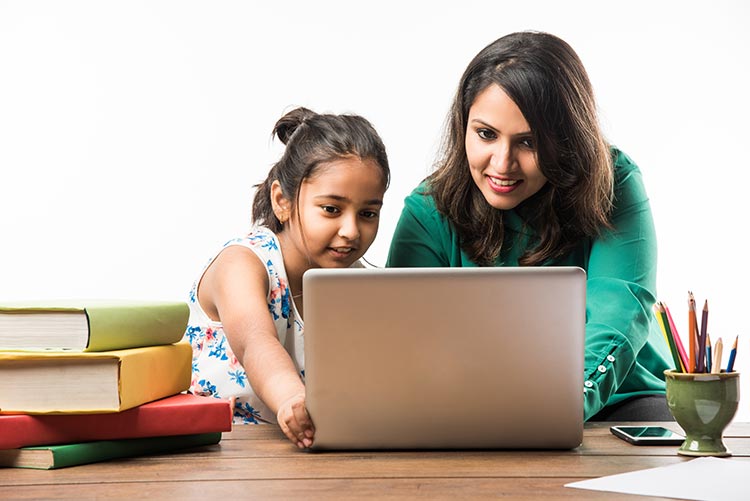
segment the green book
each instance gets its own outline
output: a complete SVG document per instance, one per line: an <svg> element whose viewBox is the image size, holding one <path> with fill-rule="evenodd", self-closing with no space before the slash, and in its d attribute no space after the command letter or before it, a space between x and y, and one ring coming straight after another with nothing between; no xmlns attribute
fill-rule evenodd
<svg viewBox="0 0 750 501"><path fill-rule="evenodd" d="M218 444L222 436L221 432L196 434L88 442L62 445L39 446L0 450L0 467L14 467L38 469L54 469L104 461L114 459L172 452L178 450Z"/></svg>
<svg viewBox="0 0 750 501"><path fill-rule="evenodd" d="M0 303L0 350L64 350L88 352L96 352L175 343L181 339L186 329L190 310L185 302L172 301L98 300L68 300L60 301Z"/></svg>

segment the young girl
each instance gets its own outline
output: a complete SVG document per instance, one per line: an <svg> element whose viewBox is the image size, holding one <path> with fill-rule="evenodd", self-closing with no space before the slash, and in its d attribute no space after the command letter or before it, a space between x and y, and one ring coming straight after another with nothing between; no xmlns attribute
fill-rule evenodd
<svg viewBox="0 0 750 501"><path fill-rule="evenodd" d="M669 368L667 347L650 311L656 296L656 237L648 200L639 169L628 156L607 142L599 127L593 91L582 62L566 42L548 33L522 32L503 36L479 52L464 71L449 115L442 154L434 173L408 197L391 243L388 266L579 266L587 271L587 306L584 399L584 417L596 420L651 421L672 420L665 401L664 369Z"/></svg>
<svg viewBox="0 0 750 501"><path fill-rule="evenodd" d="M371 124L360 116L317 114L303 107L285 114L276 124L272 132L287 146L283 156L271 169L265 181L259 185L253 203L253 227L248 235L230 240L207 265L190 292L190 322L185 336L193 346L193 364L192 393L234 399L234 423L277 422L288 438L301 448L311 446L314 436L314 427L305 408L302 291L302 276L306 270L318 267L337 268L355 266L376 237L383 197L391 176L384 144Z"/></svg>

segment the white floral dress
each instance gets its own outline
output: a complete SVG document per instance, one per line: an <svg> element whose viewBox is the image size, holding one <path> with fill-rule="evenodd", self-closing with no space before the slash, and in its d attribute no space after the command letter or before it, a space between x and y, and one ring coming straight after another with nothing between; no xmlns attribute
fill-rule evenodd
<svg viewBox="0 0 750 501"><path fill-rule="evenodd" d="M197 287L203 274L222 249L232 245L244 246L254 252L265 265L268 275L269 288L267 298L269 312L273 319L279 340L291 357L301 377L304 378L303 324L293 302L291 295L278 239L272 231L264 227L255 227L247 236L230 240L210 259L193 285L189 295L190 317L185 337L191 343L193 351L192 378L190 392L199 395L210 395L220 398L234 400L234 424L267 422L276 423L276 417L255 394L249 383L245 369L232 352L221 323L212 321L202 309L197 299Z"/></svg>

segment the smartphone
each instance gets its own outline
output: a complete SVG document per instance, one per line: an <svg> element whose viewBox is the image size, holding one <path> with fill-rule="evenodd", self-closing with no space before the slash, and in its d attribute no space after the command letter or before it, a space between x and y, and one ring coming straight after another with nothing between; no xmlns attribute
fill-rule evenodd
<svg viewBox="0 0 750 501"><path fill-rule="evenodd" d="M659 426L611 426L610 430L612 434L634 445L680 445L684 442L685 437L666 428Z"/></svg>

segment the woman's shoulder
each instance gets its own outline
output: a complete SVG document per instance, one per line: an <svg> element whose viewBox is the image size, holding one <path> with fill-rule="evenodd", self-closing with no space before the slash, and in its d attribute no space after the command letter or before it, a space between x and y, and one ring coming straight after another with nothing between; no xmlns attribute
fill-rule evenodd
<svg viewBox="0 0 750 501"><path fill-rule="evenodd" d="M437 208L435 201L429 189L428 181L423 181L415 188L411 192L404 200L405 209L406 208L416 215L421 216L427 216L441 219L442 216Z"/></svg>
<svg viewBox="0 0 750 501"><path fill-rule="evenodd" d="M633 159L626 153L615 146L611 146L610 149L613 161L615 184L618 184L627 179L627 177L633 174L637 174L640 175L640 169Z"/></svg>
<svg viewBox="0 0 750 501"><path fill-rule="evenodd" d="M648 201L648 198L640 169L633 159L623 151L618 148L613 146L611 149L613 161L614 175L614 187L615 203L617 208L622 209L632 205Z"/></svg>
<svg viewBox="0 0 750 501"><path fill-rule="evenodd" d="M402 216L402 224L406 224L410 221L431 232L435 232L443 238L451 238L454 232L449 220L438 208L435 200L431 192L428 179L418 185L404 200L404 206Z"/></svg>

